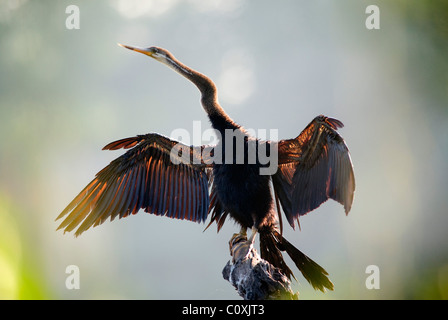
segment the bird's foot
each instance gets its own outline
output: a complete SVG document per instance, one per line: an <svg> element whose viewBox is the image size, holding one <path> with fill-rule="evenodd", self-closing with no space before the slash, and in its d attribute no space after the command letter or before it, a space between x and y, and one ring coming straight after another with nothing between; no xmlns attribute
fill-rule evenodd
<svg viewBox="0 0 448 320"><path fill-rule="evenodd" d="M253 248L253 244L249 241L247 240L246 236L244 236L240 234L234 234L229 242L229 246L232 257L233 263L234 263L239 260L244 260L251 257L251 253Z"/></svg>
<svg viewBox="0 0 448 320"><path fill-rule="evenodd" d="M248 240L245 230L239 233L235 233L232 237L229 242L229 247L233 257L233 262L240 260L250 259L253 255L252 251L255 237L257 231L252 230L252 234Z"/></svg>

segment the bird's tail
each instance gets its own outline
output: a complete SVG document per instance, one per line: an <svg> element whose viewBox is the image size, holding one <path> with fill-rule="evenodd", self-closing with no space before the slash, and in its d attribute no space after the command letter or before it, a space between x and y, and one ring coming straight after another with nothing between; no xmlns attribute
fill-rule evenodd
<svg viewBox="0 0 448 320"><path fill-rule="evenodd" d="M288 278L295 277L292 272L286 264L283 258L281 251L285 251L291 258L306 280L312 285L314 289L325 292L325 289L333 290L334 286L328 277L328 272L295 247L282 236L278 231L268 228L263 230L259 230L260 238L260 250L262 259L266 260L276 267L280 269Z"/></svg>

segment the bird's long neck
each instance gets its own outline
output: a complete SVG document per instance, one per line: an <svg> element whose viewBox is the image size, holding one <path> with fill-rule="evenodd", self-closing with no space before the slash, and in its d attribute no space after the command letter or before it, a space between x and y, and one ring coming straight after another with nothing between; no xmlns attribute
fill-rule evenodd
<svg viewBox="0 0 448 320"><path fill-rule="evenodd" d="M236 129L240 127L229 117L219 103L218 98L217 88L213 81L205 75L194 70L185 65L173 57L167 59L167 65L174 70L195 84L201 93L201 103L209 118L213 127L223 134L225 129Z"/></svg>

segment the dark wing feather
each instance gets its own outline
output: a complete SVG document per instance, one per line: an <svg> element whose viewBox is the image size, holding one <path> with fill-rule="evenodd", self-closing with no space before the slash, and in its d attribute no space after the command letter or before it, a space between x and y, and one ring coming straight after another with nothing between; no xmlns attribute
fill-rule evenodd
<svg viewBox="0 0 448 320"><path fill-rule="evenodd" d="M209 211L212 215L211 216L210 221L204 231L210 227L215 221L217 225L217 232L219 232L223 226L226 219L229 213L229 212L225 210L221 202L218 197L213 180L213 174L210 174L209 185L211 190L210 195L210 200Z"/></svg>
<svg viewBox="0 0 448 320"><path fill-rule="evenodd" d="M297 138L278 142L279 169L272 177L275 193L290 224L294 227L294 220L318 207L324 202L330 198L335 200L344 206L346 214L350 211L353 200L355 187L354 173L349 151L343 139L335 130L344 126L339 120L318 116L305 128Z"/></svg>
<svg viewBox="0 0 448 320"><path fill-rule="evenodd" d="M75 234L79 235L91 227L101 224L108 219L122 218L131 214L135 214L141 209L149 213L180 219L202 222L206 220L208 213L209 196L208 189L208 177L205 164L199 160L193 161L193 157L201 156L198 147L190 147L183 145L183 150L189 150L191 162L175 164L170 159L171 149L179 143L157 134L148 134L119 140L106 145L103 149L114 150L122 148L129 149L126 153L114 160L97 174L96 176L62 212L56 219L64 218L58 229L62 228L66 231L71 231L77 228Z"/></svg>

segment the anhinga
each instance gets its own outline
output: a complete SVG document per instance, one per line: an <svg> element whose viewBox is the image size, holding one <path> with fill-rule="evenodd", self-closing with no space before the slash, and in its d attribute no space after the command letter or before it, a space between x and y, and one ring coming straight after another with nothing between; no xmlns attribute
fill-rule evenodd
<svg viewBox="0 0 448 320"><path fill-rule="evenodd" d="M320 115L313 119L303 131L294 139L275 141L262 141L252 137L228 116L218 102L217 89L211 79L179 62L169 51L158 47L142 48L121 45L122 47L142 53L164 64L194 83L201 93L201 103L209 118L212 126L218 132L219 142L214 146L188 146L158 134L152 133L119 140L105 145L104 150L129 149L126 153L114 160L99 173L62 212L57 219L67 216L57 229L64 228L64 232L76 229L75 235L79 235L91 227L101 224L108 219L120 218L137 213L140 209L153 214L199 222L204 222L210 212L212 217L209 225L215 222L219 231L228 215L241 225L241 234L245 234L247 228L252 228L252 234L249 239L253 244L255 234L259 233L261 257L279 269L290 278L294 276L283 259L281 251L286 251L301 272L314 288L323 291L334 288L325 270L282 237L281 207L290 225L294 228L295 220L314 209L330 198L342 204L346 214L350 211L354 195L355 184L352 164L348 149L343 139L336 131L344 125L338 120ZM260 174L260 169L266 167L256 151L255 161L250 162L248 155L252 147L259 148L264 145L269 153L277 152L276 170L270 174ZM227 146L237 141L237 135L242 136L243 154L232 154L230 161L226 158ZM171 158L174 148L179 147L190 161L173 162ZM215 161L219 152L226 161ZM225 133L230 130L235 133L229 138Z"/></svg>

